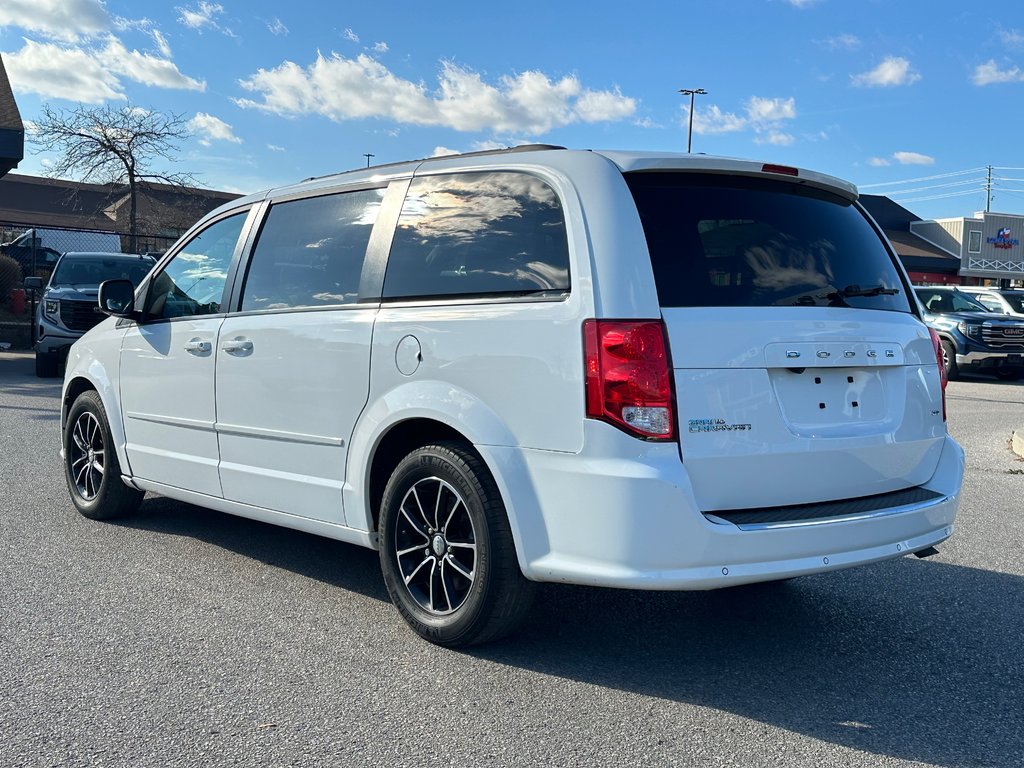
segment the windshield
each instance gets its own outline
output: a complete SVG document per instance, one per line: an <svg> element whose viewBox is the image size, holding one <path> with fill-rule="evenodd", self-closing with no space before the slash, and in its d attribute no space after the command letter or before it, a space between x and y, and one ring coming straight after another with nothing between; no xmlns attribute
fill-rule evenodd
<svg viewBox="0 0 1024 768"><path fill-rule="evenodd" d="M853 307L911 312L911 305L893 258L881 238L855 204L838 196L790 182L726 175L648 172L626 174L646 234L660 302L664 307L769 306Z"/></svg>
<svg viewBox="0 0 1024 768"><path fill-rule="evenodd" d="M97 286L104 281L112 279L128 279L137 287L153 266L153 262L147 259L117 256L105 257L65 258L60 261L50 282L51 286L77 285L82 286Z"/></svg>
<svg viewBox="0 0 1024 768"><path fill-rule="evenodd" d="M991 310L967 294L959 291L943 290L931 290L924 288L916 290L918 298L927 311L934 313L961 312L980 312L991 313Z"/></svg>

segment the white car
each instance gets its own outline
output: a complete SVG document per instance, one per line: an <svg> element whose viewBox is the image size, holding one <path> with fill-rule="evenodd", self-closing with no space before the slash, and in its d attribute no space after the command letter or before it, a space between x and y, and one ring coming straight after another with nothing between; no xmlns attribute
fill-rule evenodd
<svg viewBox="0 0 1024 768"><path fill-rule="evenodd" d="M992 312L1020 317L1024 315L1024 290L1018 289L1004 289L996 287L976 286L957 286L957 290L967 293L982 304Z"/></svg>
<svg viewBox="0 0 1024 768"><path fill-rule="evenodd" d="M107 518L132 512L147 492L378 549L388 590L402 615L419 635L448 647L482 642L509 633L526 615L536 581L658 590L704 590L830 571L916 553L924 557L952 533L963 473L963 451L947 434L941 351L919 315L905 272L845 181L801 169L699 155L581 151L536 146L385 166L316 179L232 202L205 217L170 250L137 291L126 281L106 282L98 299L109 317L70 350L63 393L63 453L71 499L86 517Z"/></svg>

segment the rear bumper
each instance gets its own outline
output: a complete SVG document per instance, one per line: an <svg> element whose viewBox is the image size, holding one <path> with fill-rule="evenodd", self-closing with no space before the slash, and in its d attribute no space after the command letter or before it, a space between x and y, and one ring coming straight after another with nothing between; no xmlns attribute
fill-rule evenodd
<svg viewBox="0 0 1024 768"><path fill-rule="evenodd" d="M945 436L937 469L925 487L940 495L932 502L867 517L754 530L708 521L699 509L675 445L639 443L610 428L594 425L602 434L596 443L629 440L633 456L624 459L482 446L479 450L494 470L504 498L516 502L508 505L523 573L532 580L651 590L704 590L830 571L896 558L938 544L952 534L963 475L963 451L955 441Z"/></svg>

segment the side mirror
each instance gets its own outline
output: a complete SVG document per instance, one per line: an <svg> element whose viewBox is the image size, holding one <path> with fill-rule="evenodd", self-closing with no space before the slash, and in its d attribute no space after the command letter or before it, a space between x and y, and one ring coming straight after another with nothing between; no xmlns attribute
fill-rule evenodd
<svg viewBox="0 0 1024 768"><path fill-rule="evenodd" d="M25 288L40 291L43 289L43 278L35 276L25 277L23 283Z"/></svg>
<svg viewBox="0 0 1024 768"><path fill-rule="evenodd" d="M99 309L106 314L114 316L132 319L137 317L135 310L135 288L131 281L124 279L105 280L99 287L98 299Z"/></svg>

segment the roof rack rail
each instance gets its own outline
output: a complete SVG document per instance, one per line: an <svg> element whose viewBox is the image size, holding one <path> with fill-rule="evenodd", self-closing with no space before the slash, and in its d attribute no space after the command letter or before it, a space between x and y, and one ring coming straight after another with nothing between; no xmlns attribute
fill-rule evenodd
<svg viewBox="0 0 1024 768"><path fill-rule="evenodd" d="M413 159L352 169L345 171L306 178L302 182L306 182L363 171L380 169L413 163L418 163L456 158L506 154L533 151L566 150L565 146L538 143L502 148L433 156L426 158Z"/></svg>

